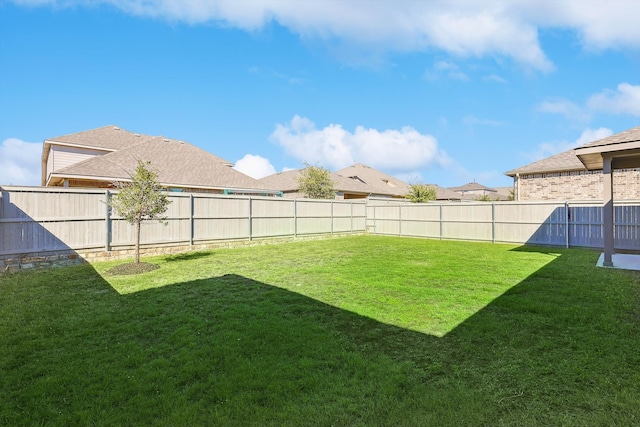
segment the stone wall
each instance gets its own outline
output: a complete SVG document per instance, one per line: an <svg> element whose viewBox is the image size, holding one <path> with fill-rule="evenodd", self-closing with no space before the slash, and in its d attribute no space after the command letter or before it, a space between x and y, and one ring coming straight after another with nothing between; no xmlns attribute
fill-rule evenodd
<svg viewBox="0 0 640 427"><path fill-rule="evenodd" d="M521 175L515 181L515 193L520 201L535 200L603 200L603 177L602 170L596 171L576 171ZM613 180L614 200L640 200L640 169L622 169L613 171Z"/></svg>

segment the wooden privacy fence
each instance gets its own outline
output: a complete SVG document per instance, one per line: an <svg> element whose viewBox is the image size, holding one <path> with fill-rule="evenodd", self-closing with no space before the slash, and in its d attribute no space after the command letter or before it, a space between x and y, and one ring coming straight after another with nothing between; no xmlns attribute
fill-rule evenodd
<svg viewBox="0 0 640 427"><path fill-rule="evenodd" d="M603 248L602 223L602 203L592 202L507 202L439 203L417 204L391 202L377 199L369 201L367 208L367 231L377 234L446 239L454 239L576 247ZM615 248L621 250L640 250L640 201L616 202L614 209Z"/></svg>
<svg viewBox="0 0 640 427"><path fill-rule="evenodd" d="M291 199L267 197L232 196L197 193L169 193L170 204L166 213L167 225L152 220L143 222L141 230L141 244L146 246L161 245L192 245L233 240L248 240L323 234L365 232L366 206L364 201L350 201ZM25 187L3 187L0 196L0 257L4 257L65 250L117 250L135 245L133 226L109 211L107 200L114 194L101 190L58 189Z"/></svg>
<svg viewBox="0 0 640 427"><path fill-rule="evenodd" d="M359 233L367 231L375 234L447 239L455 239L562 246L602 247L602 205L596 202L511 202L437 203L415 204L379 199L348 201L296 199L220 195L197 193L169 193L171 203L168 209L166 226L154 221L143 222L140 241L145 247L205 245L211 243L341 233ZM107 191L97 190L27 187L2 187L0 194L0 258L23 257L58 251L114 251L130 249L134 244L133 227L108 209L107 200L112 194ZM640 250L640 201L617 203L615 207L615 249Z"/></svg>

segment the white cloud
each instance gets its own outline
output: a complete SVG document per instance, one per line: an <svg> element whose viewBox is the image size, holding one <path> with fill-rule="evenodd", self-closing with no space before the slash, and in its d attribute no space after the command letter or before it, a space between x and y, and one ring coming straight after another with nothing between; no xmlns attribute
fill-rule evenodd
<svg viewBox="0 0 640 427"><path fill-rule="evenodd" d="M428 80L433 81L437 80L441 76L446 76L452 79L456 80L465 81L469 81L470 79L460 68L459 66L454 63L446 61L441 60L435 62L432 68L425 71L424 77Z"/></svg>
<svg viewBox="0 0 640 427"><path fill-rule="evenodd" d="M259 179L276 173L275 168L270 164L269 160L258 155L246 154L244 157L236 162L233 168L255 179Z"/></svg>
<svg viewBox="0 0 640 427"><path fill-rule="evenodd" d="M535 161L557 154L588 143L597 140L611 136L613 133L612 129L602 128L594 129L588 128L583 131L576 141L565 141L567 140L545 142L540 144L535 152L532 153L527 156L530 160Z"/></svg>
<svg viewBox="0 0 640 427"><path fill-rule="evenodd" d="M538 35L540 29L557 29L573 31L579 36L585 49L640 48L640 27L637 23L640 7L637 1L581 0L547 1L531 0L509 1L486 0L451 1L385 0L366 2L335 0L313 1L284 0L278 1L259 0L251 1L221 0L97 0L97 2L111 5L129 14L192 24L214 23L220 26L239 28L248 31L260 31L272 22L276 22L306 40L321 41L334 45L352 46L354 54L365 50L375 53L394 51L407 52L413 51L440 50L459 57L507 57L527 67L546 72L554 68L542 49ZM95 4L86 0L12 0L17 4L68 7Z"/></svg>
<svg viewBox="0 0 640 427"><path fill-rule="evenodd" d="M640 85L632 85L625 82L619 84L616 91L607 89L590 97L587 104L591 110L617 114L628 114L640 116Z"/></svg>
<svg viewBox="0 0 640 427"><path fill-rule="evenodd" d="M4 140L0 146L0 185L23 185L36 186L41 184L41 167L42 143L29 143L16 138L10 138Z"/></svg>
<svg viewBox="0 0 640 427"><path fill-rule="evenodd" d="M358 126L353 133L348 131L338 124L331 124L322 129L317 129L311 120L295 115L289 124L278 124L269 139L283 147L288 154L301 161L319 165L335 170L343 168L357 162L388 171L404 172L416 170L433 164L446 165L451 161L438 146L437 140L432 135L425 135L410 127L404 127L399 130L387 130L381 131Z"/></svg>
<svg viewBox="0 0 640 427"><path fill-rule="evenodd" d="M542 102L538 107L537 110L543 112L562 115L573 122L586 123L590 120L591 116L585 109L570 101L565 99L558 99L558 100Z"/></svg>
<svg viewBox="0 0 640 427"><path fill-rule="evenodd" d="M509 82L504 78L500 76L495 74L492 74L485 77L484 78L485 81L500 83L505 84Z"/></svg>
<svg viewBox="0 0 640 427"><path fill-rule="evenodd" d="M537 106L537 110L543 112L562 115L572 121L579 123L588 123L594 114L600 112L615 114L627 114L640 116L640 85L634 85L624 82L618 85L616 90L606 89L589 97L588 101L582 106L565 99L559 99L552 101L547 101L543 102Z"/></svg>

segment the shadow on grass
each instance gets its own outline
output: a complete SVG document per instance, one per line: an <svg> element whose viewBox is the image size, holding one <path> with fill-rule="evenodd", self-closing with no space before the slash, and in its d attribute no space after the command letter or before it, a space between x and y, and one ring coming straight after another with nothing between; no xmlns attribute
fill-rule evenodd
<svg viewBox="0 0 640 427"><path fill-rule="evenodd" d="M163 258L166 262L185 261L192 260L209 257L213 255L211 251L199 251L195 252L191 252L183 253L172 255L168 255Z"/></svg>
<svg viewBox="0 0 640 427"><path fill-rule="evenodd" d="M12 300L2 299L1 368L11 374L0 381L6 397L0 405L0 422L10 425L30 424L261 425L588 425L621 424L640 419L639 328L632 304L638 304L637 281L622 273L594 268L590 251L562 252L548 250L561 255L439 339L351 313L292 292L233 274L177 284L120 296L89 265L68 270L65 282L55 287L45 281L36 290L43 293L35 302L29 285L11 284Z"/></svg>

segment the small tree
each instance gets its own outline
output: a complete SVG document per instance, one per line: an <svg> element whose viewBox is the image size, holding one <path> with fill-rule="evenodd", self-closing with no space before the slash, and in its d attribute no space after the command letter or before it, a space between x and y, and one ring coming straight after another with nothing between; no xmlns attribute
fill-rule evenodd
<svg viewBox="0 0 640 427"><path fill-rule="evenodd" d="M409 193L405 197L414 203L423 203L427 202L431 200L435 200L437 196L437 191L435 186L424 184L412 184L409 186L410 190Z"/></svg>
<svg viewBox="0 0 640 427"><path fill-rule="evenodd" d="M142 221L149 220L158 220L166 225L166 217L161 216L167 209L170 202L157 180L157 172L150 169L150 162L143 162L138 159L138 164L135 170L135 176L131 176L132 181L124 183L118 182L114 184L119 191L110 199L109 206L111 207L130 224L135 225L136 234L135 255L135 263L140 263L140 233Z"/></svg>
<svg viewBox="0 0 640 427"><path fill-rule="evenodd" d="M322 199L330 199L335 197L334 181L331 179L329 171L319 166L311 166L305 163L306 167L301 172L298 179L299 183L299 191L309 198Z"/></svg>

